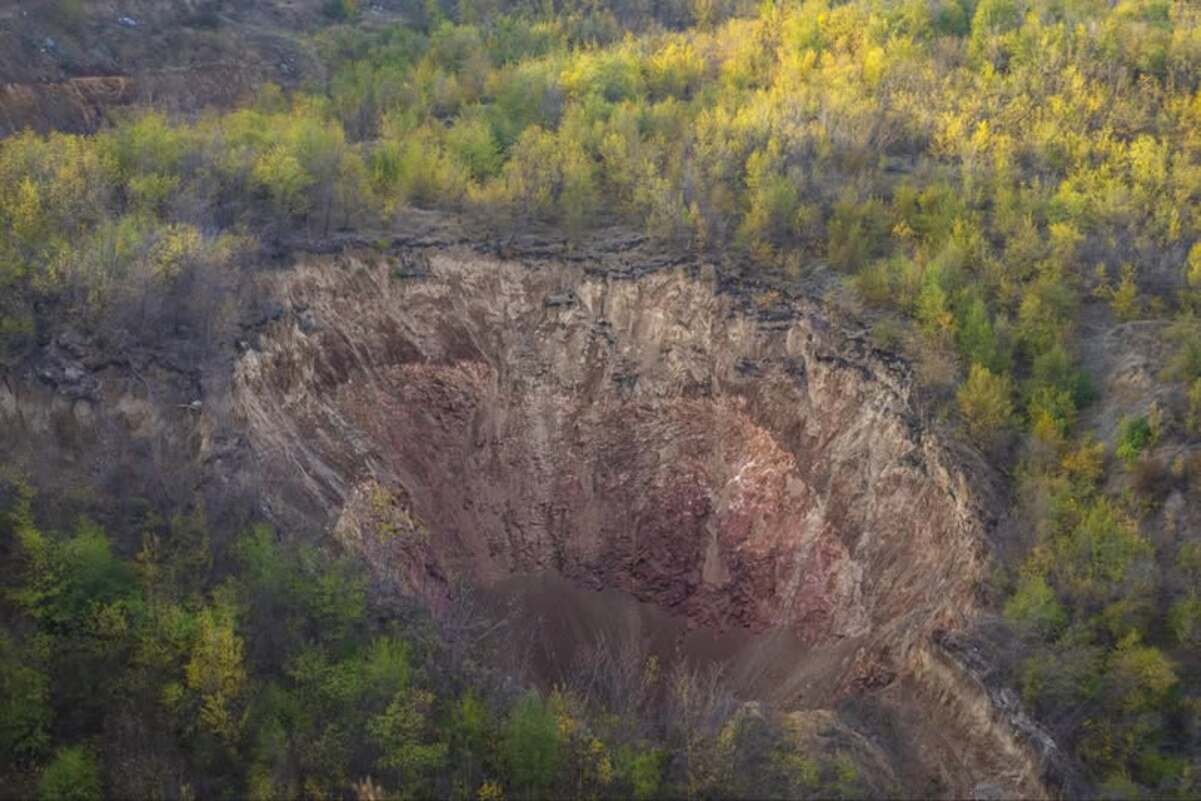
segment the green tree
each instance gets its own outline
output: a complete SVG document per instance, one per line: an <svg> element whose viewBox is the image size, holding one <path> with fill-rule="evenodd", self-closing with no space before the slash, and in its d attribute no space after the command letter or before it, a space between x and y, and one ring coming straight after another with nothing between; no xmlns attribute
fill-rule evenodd
<svg viewBox="0 0 1201 801"><path fill-rule="evenodd" d="M1115 446L1115 454L1129 465L1136 461L1146 448L1154 443L1154 433L1147 416L1125 417L1120 421Z"/></svg>
<svg viewBox="0 0 1201 801"><path fill-rule="evenodd" d="M100 764L88 749L76 746L60 749L43 773L38 783L38 798L42 801L100 801L103 797L103 788Z"/></svg>
<svg viewBox="0 0 1201 801"><path fill-rule="evenodd" d="M32 648L16 641L5 631L0 628L0 754L4 754L8 762L15 764L40 757L50 745L50 725L53 713L50 703L50 683L48 675L32 661Z"/></svg>
<svg viewBox="0 0 1201 801"><path fill-rule="evenodd" d="M1201 378L1196 378L1189 387L1187 394L1187 408L1185 422L1186 429L1193 435L1201 434Z"/></svg>
<svg viewBox="0 0 1201 801"><path fill-rule="evenodd" d="M973 364L967 379L956 393L960 411L971 434L981 440L986 440L994 436L1008 426L1013 416L1012 383L1008 376L995 374L982 365Z"/></svg>
<svg viewBox="0 0 1201 801"><path fill-rule="evenodd" d="M281 144L273 147L261 155L255 163L252 174L255 181L267 191L275 208L284 219L307 211L312 203L307 193L315 180L303 167L296 153L286 146Z"/></svg>
<svg viewBox="0 0 1201 801"><path fill-rule="evenodd" d="M948 294L944 289L938 271L930 270L917 296L915 314L923 332L927 337L937 340L946 340L954 335L956 324L955 317L951 310Z"/></svg>
<svg viewBox="0 0 1201 801"><path fill-rule="evenodd" d="M405 794L411 797L422 797L428 794L428 782L433 772L444 764L448 749L447 743L434 739L428 717L435 697L429 691L407 686L399 689L383 712L369 721L368 729L382 751L377 765L382 769L394 771Z"/></svg>
<svg viewBox="0 0 1201 801"><path fill-rule="evenodd" d="M511 712L505 730L502 748L504 759L514 784L525 791L527 797L532 798L546 795L556 779L562 757L562 744L554 712L537 692L529 692L519 701Z"/></svg>
<svg viewBox="0 0 1201 801"><path fill-rule="evenodd" d="M1146 571L1139 566L1151 555L1151 546L1140 534L1135 523L1107 498L1099 498L1086 506L1078 521L1059 543L1056 569L1067 581L1079 598L1096 602L1114 600L1128 590L1127 581L1146 578ZM1146 591L1146 585L1136 588Z"/></svg>
<svg viewBox="0 0 1201 801"><path fill-rule="evenodd" d="M984 301L977 297L969 302L960 317L955 329L960 352L969 364L974 363L979 364L993 371L999 371L1006 366L1002 347Z"/></svg>
<svg viewBox="0 0 1201 801"><path fill-rule="evenodd" d="M110 541L104 531L90 521L80 520L73 537L59 543L46 537L34 526L26 511L18 516L17 532L26 562L25 582L15 597L41 625L60 633L89 630L95 610L134 596L137 592L134 573L130 566L112 553Z"/></svg>
<svg viewBox="0 0 1201 801"><path fill-rule="evenodd" d="M995 47L998 43L998 38L1018 27L1022 19L1025 3L1021 0L980 0L976 5L971 24L971 36L973 48L978 52L986 52L991 46ZM992 53L988 55L995 57Z"/></svg>
<svg viewBox="0 0 1201 801"><path fill-rule="evenodd" d="M1201 290L1201 242L1197 242L1190 248L1187 259L1185 276L1187 286L1192 289L1197 290Z"/></svg>
<svg viewBox="0 0 1201 801"><path fill-rule="evenodd" d="M1004 611L1006 617L1017 624L1029 627L1043 636L1053 636L1060 632L1067 623L1067 613L1058 600L1053 590L1042 575L1029 575L1022 578L1016 591L1005 604Z"/></svg>
<svg viewBox="0 0 1201 801"><path fill-rule="evenodd" d="M1194 591L1190 591L1187 595L1177 600L1170 608L1167 619L1169 629L1178 643L1188 646L1195 646L1201 643L1201 598Z"/></svg>
<svg viewBox="0 0 1201 801"><path fill-rule="evenodd" d="M1138 289L1133 265L1125 263L1122 267L1119 283L1115 286L1103 285L1100 291L1109 298L1111 308L1116 317L1121 321L1128 322L1138 318L1141 312Z"/></svg>
<svg viewBox="0 0 1201 801"><path fill-rule="evenodd" d="M486 755L491 722L489 712L476 690L470 689L460 697L452 710L450 731L451 763L456 766L459 781L466 787L473 787L479 784L481 766Z"/></svg>
<svg viewBox="0 0 1201 801"><path fill-rule="evenodd" d="M661 793L663 767L665 760L665 753L647 744L643 744L637 747L629 747L620 753L619 768L622 777L630 785L632 797L641 801L647 801L659 797Z"/></svg>
<svg viewBox="0 0 1201 801"><path fill-rule="evenodd" d="M492 177L498 173L503 163L503 159L498 145L494 138L491 127L481 114L461 114L446 134L447 147L452 156L466 168L474 180L481 181Z"/></svg>
<svg viewBox="0 0 1201 801"><path fill-rule="evenodd" d="M1158 648L1141 644L1138 634L1129 636L1119 643L1110 660L1110 678L1120 706L1127 712L1148 711L1162 707L1166 694L1179 682L1173 666Z"/></svg>
<svg viewBox="0 0 1201 801"><path fill-rule="evenodd" d="M227 601L202 610L198 615L196 634L189 660L185 668L185 683L187 688L197 696L199 704L199 722L202 730L212 733L228 744L233 745L240 735L242 724L240 711L242 695L246 688L248 679L243 658L243 640L236 632L234 611Z"/></svg>
<svg viewBox="0 0 1201 801"><path fill-rule="evenodd" d="M322 7L323 13L328 17L335 20L343 21L352 19L357 16L359 9L359 0L325 0Z"/></svg>

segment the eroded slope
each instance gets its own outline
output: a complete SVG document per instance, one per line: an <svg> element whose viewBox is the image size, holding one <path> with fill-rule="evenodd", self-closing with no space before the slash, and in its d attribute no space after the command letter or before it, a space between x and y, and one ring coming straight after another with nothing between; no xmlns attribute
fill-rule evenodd
<svg viewBox="0 0 1201 801"><path fill-rule="evenodd" d="M862 636L886 627L915 633L953 624L967 608L980 571L980 525L959 475L945 468L939 450L913 426L900 374L860 344L836 344L820 318L762 297L771 308L742 310L743 295L718 292L713 276L672 269L633 280L588 276L581 267L498 261L465 250L431 254L420 277L402 278L385 259L303 267L285 278L287 302L304 314L275 328L239 365L238 398L260 452L284 482L298 471L306 480L298 508L339 510L342 534L372 540L413 583L435 593L440 582L459 575L487 581L515 573L554 571L589 587L616 587L706 625L790 626L809 643Z"/></svg>

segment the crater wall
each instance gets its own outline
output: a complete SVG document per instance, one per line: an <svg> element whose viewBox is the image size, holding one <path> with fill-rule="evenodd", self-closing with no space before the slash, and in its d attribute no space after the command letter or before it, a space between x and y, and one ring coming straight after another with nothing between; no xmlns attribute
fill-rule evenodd
<svg viewBox="0 0 1201 801"><path fill-rule="evenodd" d="M234 395L271 486L292 487L280 500L290 514L336 514L332 525L400 585L434 601L458 578L490 583L512 574L554 572L588 588L616 588L706 626L787 627L805 642L817 644L855 638L912 640L969 616L983 563L981 516L961 474L914 420L903 367L835 329L811 305L769 292L725 291L711 269L666 269L635 278L592 273L587 264L506 261L463 248L397 258L351 257L301 267L281 278L280 298L299 313L274 324L238 365Z"/></svg>

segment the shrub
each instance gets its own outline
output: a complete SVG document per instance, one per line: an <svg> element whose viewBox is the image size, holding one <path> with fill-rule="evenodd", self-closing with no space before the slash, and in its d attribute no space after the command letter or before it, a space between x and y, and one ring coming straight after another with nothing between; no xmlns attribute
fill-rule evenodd
<svg viewBox="0 0 1201 801"><path fill-rule="evenodd" d="M1115 454L1129 465L1133 464L1148 446L1153 444L1153 431L1147 416L1123 418L1120 423L1115 448Z"/></svg>
<svg viewBox="0 0 1201 801"><path fill-rule="evenodd" d="M622 752L620 762L622 776L632 789L632 796L639 801L644 801L658 797L661 786L664 755L661 750L643 747L637 750L627 749Z"/></svg>
<svg viewBox="0 0 1201 801"><path fill-rule="evenodd" d="M549 705L535 692L529 692L517 705L511 715L506 729L503 747L504 756L515 784L535 795L546 793L556 777L562 750L556 717Z"/></svg>
<svg viewBox="0 0 1201 801"><path fill-rule="evenodd" d="M52 716L49 678L44 672L29 664L25 654L4 630L0 628L0 755L13 763L41 756L50 743L49 728Z"/></svg>
<svg viewBox="0 0 1201 801"><path fill-rule="evenodd" d="M1201 598L1191 591L1188 595L1176 601L1171 608L1168 615L1168 626L1177 642L1185 646L1194 646L1201 643Z"/></svg>
<svg viewBox="0 0 1201 801"><path fill-rule="evenodd" d="M1004 611L1006 618L1020 625L1025 626L1044 636L1052 636L1059 632L1067 623L1067 614L1044 577L1035 575L1023 578L1014 594L1005 605Z"/></svg>
<svg viewBox="0 0 1201 801"><path fill-rule="evenodd" d="M978 439L985 440L995 436L1009 424L1013 416L1012 381L1008 376L995 374L982 365L973 364L967 379L957 392L958 406L970 433Z"/></svg>
<svg viewBox="0 0 1201 801"><path fill-rule="evenodd" d="M359 0L326 0L322 8L323 13L330 19L341 21L352 19L358 14L359 6Z"/></svg>
<svg viewBox="0 0 1201 801"><path fill-rule="evenodd" d="M1197 378L1192 383L1189 388L1187 397L1188 407L1186 418L1186 427L1189 432L1195 435L1201 434L1201 378Z"/></svg>
<svg viewBox="0 0 1201 801"><path fill-rule="evenodd" d="M69 747L59 750L52 762L47 766L38 784L38 801L101 801L103 790L99 764L91 752L81 747Z"/></svg>
<svg viewBox="0 0 1201 801"><path fill-rule="evenodd" d="M1110 660L1110 678L1120 706L1128 712L1152 710L1160 706L1167 693L1178 681L1173 665L1158 648L1142 645L1135 633L1125 638L1118 646Z"/></svg>
<svg viewBox="0 0 1201 801"><path fill-rule="evenodd" d="M1193 289L1201 290L1201 241L1193 245L1190 250L1188 256L1186 270L1186 282L1189 287Z"/></svg>

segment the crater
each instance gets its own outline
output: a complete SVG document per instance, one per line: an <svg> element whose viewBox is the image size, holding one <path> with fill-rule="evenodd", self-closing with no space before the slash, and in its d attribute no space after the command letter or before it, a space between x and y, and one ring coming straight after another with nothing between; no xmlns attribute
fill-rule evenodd
<svg viewBox="0 0 1201 801"><path fill-rule="evenodd" d="M277 278L283 311L239 362L234 390L279 518L321 522L370 563L381 584L422 597L437 610L460 581L563 616L607 598L625 598L602 607L659 631L665 619L682 632L708 632L700 651L736 661L751 649L788 673L769 684L778 703L815 704L892 682L908 649L937 629L951 629L974 610L974 590L982 571L980 514L947 454L915 420L905 367L834 325L816 304L723 279L714 267L668 267L636 276L589 262L534 258L506 260L467 248L445 248L314 258ZM586 633L581 617L561 629Z"/></svg>

